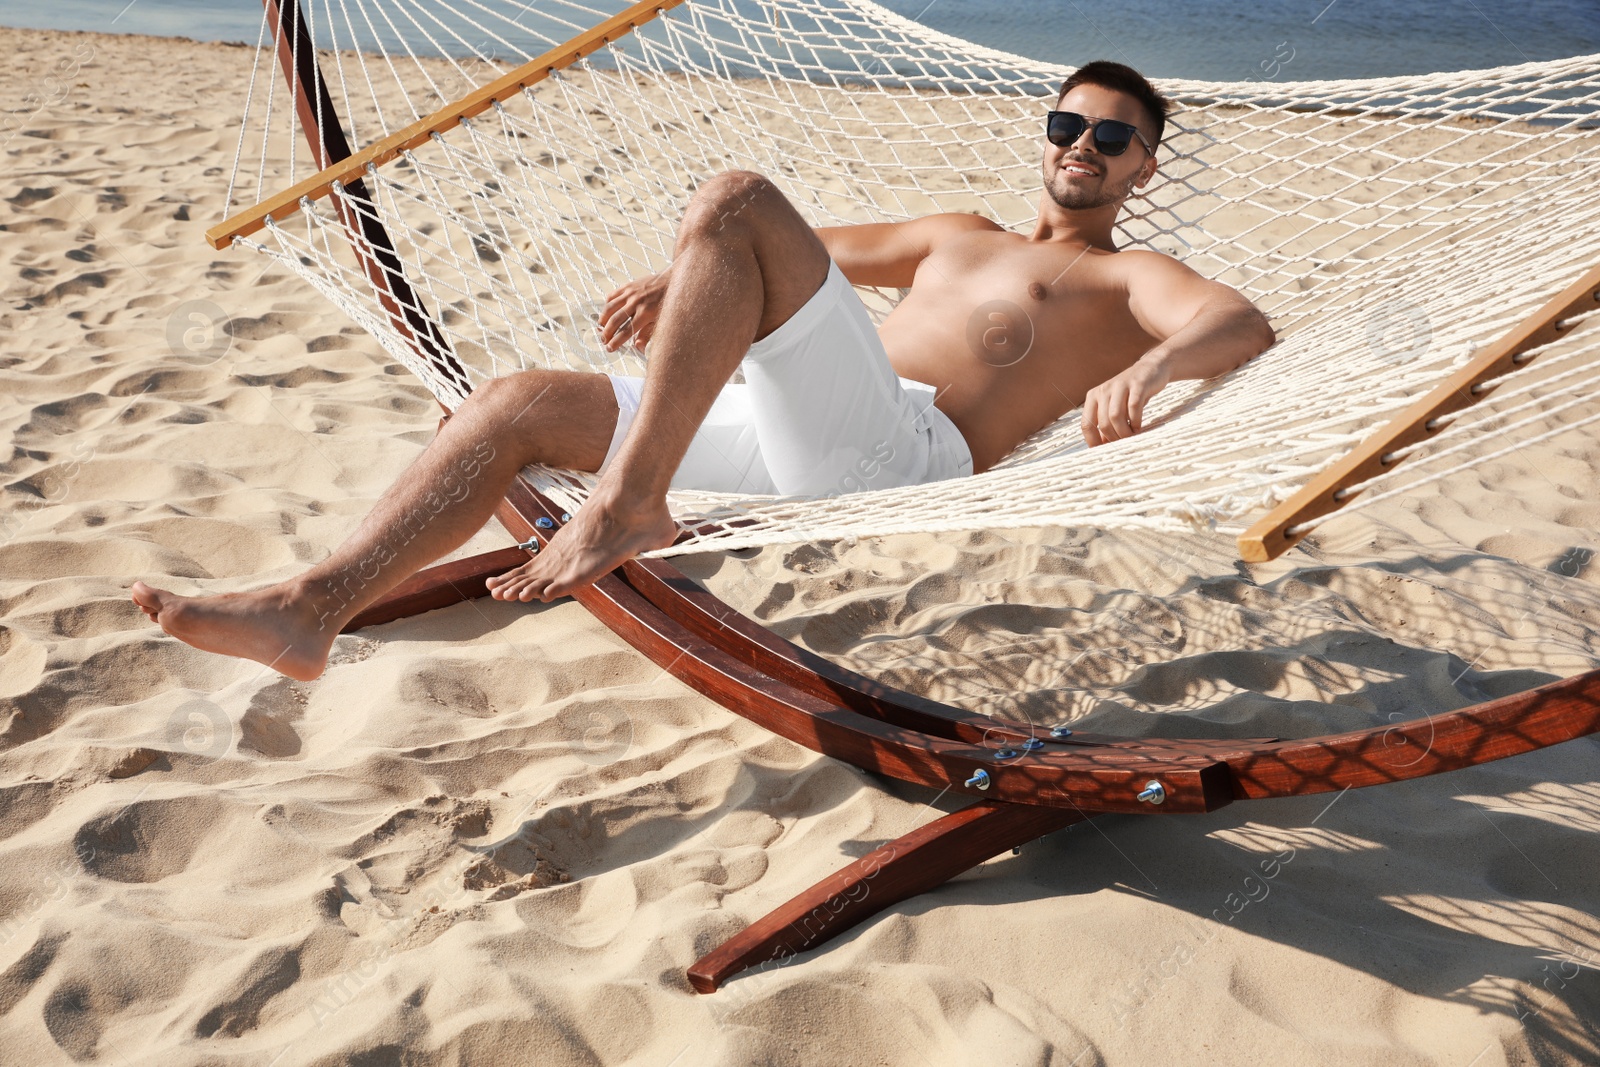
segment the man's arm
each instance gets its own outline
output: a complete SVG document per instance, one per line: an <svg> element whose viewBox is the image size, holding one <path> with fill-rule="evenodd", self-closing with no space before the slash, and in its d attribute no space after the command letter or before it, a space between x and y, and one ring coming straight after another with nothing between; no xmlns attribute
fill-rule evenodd
<svg viewBox="0 0 1600 1067"><path fill-rule="evenodd" d="M815 232L846 278L855 285L907 288L911 286L917 267L924 258L946 240L976 230L1003 230L998 224L983 216L963 213L945 213L894 223L872 223L814 228Z"/></svg>
<svg viewBox="0 0 1600 1067"><path fill-rule="evenodd" d="M1089 446L1129 436L1141 430L1143 409L1150 399L1172 380L1209 378L1228 372L1271 346L1277 337L1266 317L1247 298L1225 284L1206 280L1173 258L1155 252L1131 251L1121 254L1132 257L1128 278L1129 307L1140 327L1159 340L1132 367L1089 391L1084 404L1080 427Z"/></svg>

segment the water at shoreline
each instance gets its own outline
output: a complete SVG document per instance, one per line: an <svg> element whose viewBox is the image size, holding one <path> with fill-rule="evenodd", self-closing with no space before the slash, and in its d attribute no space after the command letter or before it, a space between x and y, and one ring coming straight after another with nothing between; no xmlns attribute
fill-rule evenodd
<svg viewBox="0 0 1600 1067"><path fill-rule="evenodd" d="M1447 11L1435 0L1266 0L1221 3L1214 0L884 0L887 8L944 33L1031 58L1074 65L1099 57L1130 63L1150 76L1222 80L1301 80L1366 77L1492 67L1600 52L1600 6L1593 0L1526 0L1514 7L1485 1ZM201 0L10 0L0 12L0 24L19 27L89 30L255 43L260 29L260 7L248 0L220 4Z"/></svg>

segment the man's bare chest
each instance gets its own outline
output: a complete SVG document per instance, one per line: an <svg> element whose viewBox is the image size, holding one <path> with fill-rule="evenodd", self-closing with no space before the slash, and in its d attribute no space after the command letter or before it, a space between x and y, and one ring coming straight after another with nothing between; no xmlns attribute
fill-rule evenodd
<svg viewBox="0 0 1600 1067"><path fill-rule="evenodd" d="M912 289L940 290L939 297L945 301L961 293L963 302L976 306L988 301L1008 301L1032 315L1051 317L1074 317L1087 311L1103 313L1126 307L1126 294L1117 271L1109 261L1114 255L1087 248L1029 248L1012 236L983 233L955 242L933 252L919 265Z"/></svg>
<svg viewBox="0 0 1600 1067"><path fill-rule="evenodd" d="M1021 249L1006 241L962 241L932 253L920 264L904 308L925 324L938 323L942 329L969 334L967 346L982 358L995 348L997 358L1016 358L1020 352L1064 352L1080 347L1087 338L1097 338L1100 345L1120 348L1149 341L1130 310L1126 288L1107 252L1067 249Z"/></svg>

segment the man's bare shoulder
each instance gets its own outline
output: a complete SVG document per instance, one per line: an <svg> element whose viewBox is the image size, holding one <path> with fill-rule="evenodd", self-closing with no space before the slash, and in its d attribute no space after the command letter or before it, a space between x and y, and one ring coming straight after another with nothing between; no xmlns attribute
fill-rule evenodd
<svg viewBox="0 0 1600 1067"><path fill-rule="evenodd" d="M981 231L1009 232L990 219L974 213L940 213L898 222L861 223L819 228L815 230L830 255L853 284L905 288L912 286L919 264L938 250L954 241Z"/></svg>
<svg viewBox="0 0 1600 1067"><path fill-rule="evenodd" d="M920 217L917 221L923 221L960 230L974 229L1005 230L1000 224L984 215L968 212L949 212L947 213L938 213Z"/></svg>
<svg viewBox="0 0 1600 1067"><path fill-rule="evenodd" d="M1202 275L1175 256L1149 249L1124 249L1115 254L1115 258L1123 263L1127 279L1140 287L1153 290L1166 289L1188 293L1208 292L1229 294L1248 302L1246 297L1231 285Z"/></svg>
<svg viewBox="0 0 1600 1067"><path fill-rule="evenodd" d="M923 216L902 225L908 230L913 230L930 249L943 241L969 233L981 231L1008 232L1001 225L985 216L974 213L954 212Z"/></svg>
<svg viewBox="0 0 1600 1067"><path fill-rule="evenodd" d="M1135 247L1119 249L1106 259L1117 264L1119 268L1134 275L1153 277L1176 277L1197 276L1193 270L1174 256L1152 249Z"/></svg>
<svg viewBox="0 0 1600 1067"><path fill-rule="evenodd" d="M1111 267L1118 282L1133 294L1141 291L1150 296L1196 292L1214 287L1218 283L1211 282L1174 256L1148 248L1124 248L1106 257L1106 261Z"/></svg>

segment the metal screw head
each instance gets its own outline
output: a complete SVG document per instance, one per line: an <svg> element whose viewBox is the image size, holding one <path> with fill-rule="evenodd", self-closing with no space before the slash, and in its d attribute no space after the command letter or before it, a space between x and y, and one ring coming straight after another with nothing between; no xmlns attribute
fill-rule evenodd
<svg viewBox="0 0 1600 1067"><path fill-rule="evenodd" d="M1021 742L1021 746L1024 751L1036 751L1042 748L1044 743L1040 738L1034 737L1030 737Z"/></svg>
<svg viewBox="0 0 1600 1067"><path fill-rule="evenodd" d="M1146 784L1144 789L1135 796L1138 801L1160 806L1166 798L1166 791L1162 783L1156 780L1150 780Z"/></svg>
<svg viewBox="0 0 1600 1067"><path fill-rule="evenodd" d="M564 523L570 522L572 518L571 513L563 512L561 516L561 521Z"/></svg>
<svg viewBox="0 0 1600 1067"><path fill-rule="evenodd" d="M1070 728L1062 726L1051 727L1050 734L1053 738L1060 739L1071 737L1073 732Z"/></svg>
<svg viewBox="0 0 1600 1067"><path fill-rule="evenodd" d="M994 758L998 760L1002 760L1014 758L1017 754L1016 750L1009 747L1000 747L994 754Z"/></svg>
<svg viewBox="0 0 1600 1067"><path fill-rule="evenodd" d="M982 790L987 790L991 784L991 780L987 771L979 768L964 784L968 787L976 788Z"/></svg>
<svg viewBox="0 0 1600 1067"><path fill-rule="evenodd" d="M535 526L540 529L545 530L553 529L555 524L553 520L546 516L540 516L535 521Z"/></svg>

